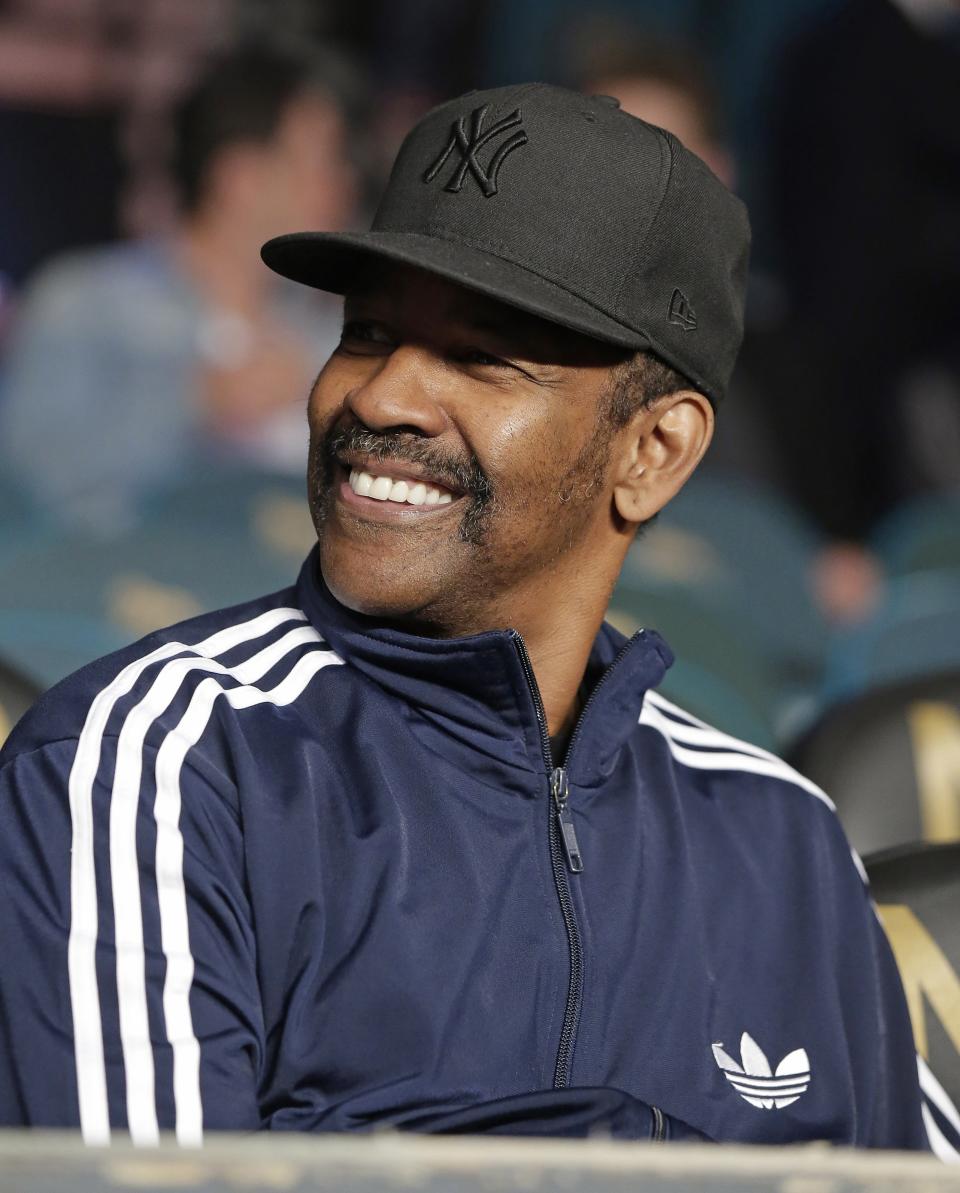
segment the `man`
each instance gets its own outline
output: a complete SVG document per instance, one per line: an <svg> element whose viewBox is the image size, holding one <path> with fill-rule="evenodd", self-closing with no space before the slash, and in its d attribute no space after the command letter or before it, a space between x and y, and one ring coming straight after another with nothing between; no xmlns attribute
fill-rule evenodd
<svg viewBox="0 0 960 1193"><path fill-rule="evenodd" d="M184 473L228 458L286 471L303 469L302 399L319 353L336 342L334 309L271 278L256 255L264 238L302 223L339 228L348 221L354 190L343 116L329 79L313 58L265 47L235 49L211 62L182 99L173 120L173 171L181 207L177 223L168 235L78 253L52 262L31 285L12 334L0 407L0 458L31 499L54 520L106 534L129 527L149 499L175 485Z"/></svg>
<svg viewBox="0 0 960 1193"><path fill-rule="evenodd" d="M617 110L616 103L537 84L471 94L429 113L403 145L371 233L287 235L264 247L266 262L291 277L347 294L343 338L311 392L310 500L319 540L294 589L169 629L79 673L43 699L3 751L0 849L10 892L0 915L4 1028L1 1121L79 1125L92 1143L124 1127L142 1144L169 1128L186 1144L211 1128L361 1130L389 1124L413 1130L581 1134L599 1126L620 1136L780 1142L813 1139L882 1147L925 1147L910 1029L891 956L828 800L776 758L706 727L656 695L671 652L652 630L625 641L602 616L633 534L682 486L706 449L739 340L748 230L742 206L674 137Z"/></svg>

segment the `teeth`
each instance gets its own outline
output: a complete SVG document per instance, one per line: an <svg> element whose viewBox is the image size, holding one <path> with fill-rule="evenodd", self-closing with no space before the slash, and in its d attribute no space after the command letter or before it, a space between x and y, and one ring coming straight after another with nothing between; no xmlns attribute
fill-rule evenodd
<svg viewBox="0 0 960 1193"><path fill-rule="evenodd" d="M374 476L367 472L354 468L349 472L349 483L352 490L360 496L366 496L376 500L410 504L414 506L448 504L454 500L452 494L435 486L429 486L422 482L413 483L405 480L395 480L387 476Z"/></svg>
<svg viewBox="0 0 960 1193"><path fill-rule="evenodd" d="M376 500L383 501L388 500L393 486L393 483L389 477L383 476L379 476L373 482L368 496Z"/></svg>

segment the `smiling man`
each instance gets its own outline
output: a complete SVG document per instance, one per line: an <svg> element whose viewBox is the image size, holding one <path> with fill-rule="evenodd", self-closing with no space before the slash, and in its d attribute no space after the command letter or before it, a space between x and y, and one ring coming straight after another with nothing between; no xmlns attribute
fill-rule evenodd
<svg viewBox="0 0 960 1193"><path fill-rule="evenodd" d="M459 637L507 626L519 629L531 656L552 735L569 730L592 644L634 531L677 491L708 445L712 420L710 401L664 365L523 313L420 269L388 263L373 268L347 293L342 343L319 377L312 396L311 505L318 533L320 568L330 592L347 608L400 623L435 636ZM648 412L633 409L656 389L663 391Z"/></svg>
<svg viewBox="0 0 960 1193"><path fill-rule="evenodd" d="M533 84L465 96L434 111L406 139L370 233L295 233L265 245L265 261L286 276L346 295L343 338L311 392L309 498L319 540L293 589L170 628L80 672L46 696L9 739L0 758L0 854L8 889L0 908L1 1122L79 1127L91 1143L122 1130L149 1144L165 1129L194 1144L210 1129L458 1131L783 1142L816 1139L863 1146L926 1147L910 1028L896 972L858 870L826 796L771 755L704 726L655 693L672 655L652 629L625 640L602 617L635 531L680 489L705 452L739 343L748 231L742 205L670 135L620 112L613 101Z"/></svg>

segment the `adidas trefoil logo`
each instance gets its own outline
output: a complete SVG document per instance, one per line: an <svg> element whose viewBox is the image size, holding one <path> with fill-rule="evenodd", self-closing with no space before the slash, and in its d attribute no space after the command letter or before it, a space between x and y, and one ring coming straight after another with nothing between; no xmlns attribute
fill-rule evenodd
<svg viewBox="0 0 960 1193"><path fill-rule="evenodd" d="M807 1090L811 1077L810 1066L807 1054L803 1048L792 1051L781 1060L773 1073L766 1055L748 1033L744 1031L740 1043L741 1063L737 1063L724 1049L722 1043L712 1043L712 1051L717 1064L727 1080L748 1103L760 1109L780 1109L793 1103Z"/></svg>

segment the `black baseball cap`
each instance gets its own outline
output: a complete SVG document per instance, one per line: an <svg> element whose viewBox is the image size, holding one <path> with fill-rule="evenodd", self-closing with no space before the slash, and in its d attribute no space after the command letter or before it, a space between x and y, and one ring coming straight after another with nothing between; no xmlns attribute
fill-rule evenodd
<svg viewBox="0 0 960 1193"><path fill-rule="evenodd" d="M274 238L262 247L263 260L278 274L323 290L346 293L362 262L371 257L414 265L559 325L624 348L649 349L685 375L716 403L723 397L741 340L749 237L747 211L701 161L668 132L620 111L617 101L536 82L469 93L431 110L404 139L369 232L298 232Z"/></svg>

